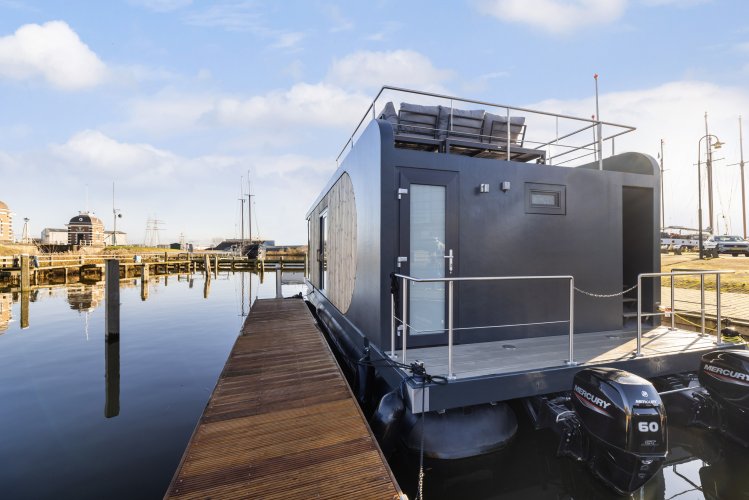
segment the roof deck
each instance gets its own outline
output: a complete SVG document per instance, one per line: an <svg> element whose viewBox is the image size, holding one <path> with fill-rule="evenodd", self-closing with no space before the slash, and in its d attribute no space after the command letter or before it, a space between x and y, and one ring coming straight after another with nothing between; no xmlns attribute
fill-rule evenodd
<svg viewBox="0 0 749 500"><path fill-rule="evenodd" d="M594 116L589 119L563 114L388 86L384 86L376 96L338 156L336 163L340 164L359 137L370 119L380 119L390 123L394 131L394 146L400 148L521 162L533 162L552 165L575 166L598 161L600 166L604 158L615 155L615 138L633 131L635 127L602 121Z"/></svg>

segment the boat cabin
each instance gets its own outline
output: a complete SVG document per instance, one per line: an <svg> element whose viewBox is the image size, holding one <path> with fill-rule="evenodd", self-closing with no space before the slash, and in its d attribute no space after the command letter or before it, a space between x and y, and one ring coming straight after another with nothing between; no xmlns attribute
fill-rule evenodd
<svg viewBox="0 0 749 500"><path fill-rule="evenodd" d="M568 389L579 364L605 362L647 376L677 368L688 361L665 354L670 349L682 352L676 340L643 343L633 357L638 308L648 331L659 328L660 279L643 279L638 289L638 274L660 272L659 233L659 169L654 159L646 154L616 151L616 139L635 128L589 119L383 86L339 157L337 170L308 213L310 302L351 371L362 370L356 359L394 359L400 363L423 362L428 373L447 377L449 383L431 388L423 410L445 409ZM376 374L395 387L407 377L403 369L382 364ZM688 363L696 363L698 349L692 344ZM411 410L420 405L411 391Z"/></svg>

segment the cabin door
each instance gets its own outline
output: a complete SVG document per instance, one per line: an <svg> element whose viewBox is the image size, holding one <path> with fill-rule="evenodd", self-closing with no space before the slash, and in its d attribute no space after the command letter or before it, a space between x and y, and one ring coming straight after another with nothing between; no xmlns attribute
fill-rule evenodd
<svg viewBox="0 0 749 500"><path fill-rule="evenodd" d="M404 168L400 170L399 233L399 248L400 264L399 273L417 278L441 278L458 276L458 176L456 172ZM412 283L408 291L408 347L447 344L448 311L447 282ZM457 324L457 283L454 287L454 324Z"/></svg>

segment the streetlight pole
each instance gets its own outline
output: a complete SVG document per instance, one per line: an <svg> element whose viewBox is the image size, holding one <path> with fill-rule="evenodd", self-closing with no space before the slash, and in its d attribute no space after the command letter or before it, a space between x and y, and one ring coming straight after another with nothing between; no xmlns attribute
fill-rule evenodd
<svg viewBox="0 0 749 500"><path fill-rule="evenodd" d="M720 142L717 136L711 134L707 134L700 138L698 142L698 218L698 226L699 258L704 260L704 251L702 229L702 208L701 185L701 142L706 139L708 169L710 169L711 155L711 148L720 149L724 143ZM708 189L711 187L710 176L710 171L708 170ZM715 138L715 144L711 143L711 138ZM712 197L710 197L710 202L712 202ZM707 114L704 115L707 119ZM711 228L711 235L712 233L712 226ZM712 208L710 212L712 214Z"/></svg>

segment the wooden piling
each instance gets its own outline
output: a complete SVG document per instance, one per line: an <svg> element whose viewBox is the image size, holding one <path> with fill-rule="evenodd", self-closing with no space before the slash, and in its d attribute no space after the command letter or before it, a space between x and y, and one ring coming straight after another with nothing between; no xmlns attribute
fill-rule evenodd
<svg viewBox="0 0 749 500"><path fill-rule="evenodd" d="M276 298L278 299L283 298L282 291L282 271L281 264L278 264L275 271L276 287L275 285L276 291Z"/></svg>
<svg viewBox="0 0 749 500"><path fill-rule="evenodd" d="M21 288L22 291L28 291L30 288L30 260L29 255L25 254L20 256Z"/></svg>
<svg viewBox="0 0 749 500"><path fill-rule="evenodd" d="M141 267L141 297L142 301L147 301L149 288L148 289L149 270L149 266L144 263Z"/></svg>
<svg viewBox="0 0 749 500"><path fill-rule="evenodd" d="M105 317L105 333L107 338L119 338L120 330L120 286L119 261L116 259L107 259L105 265L105 300L106 304Z"/></svg>

